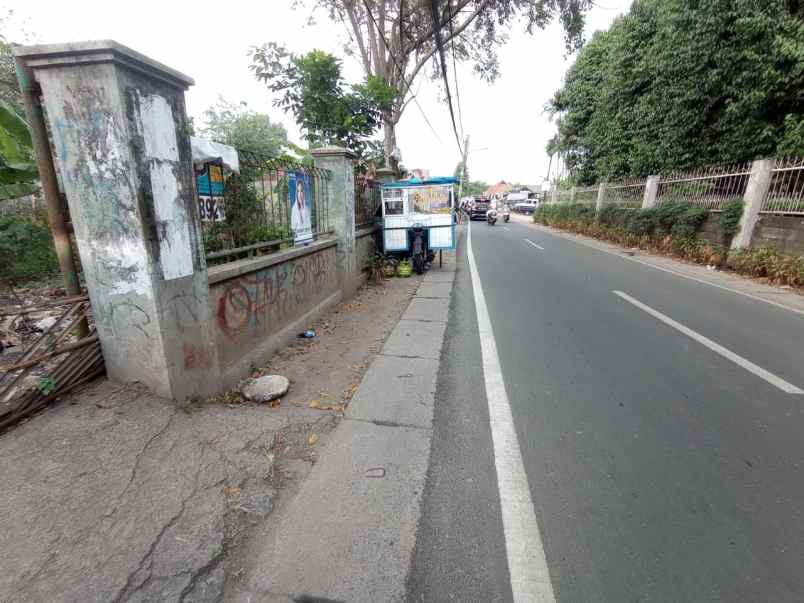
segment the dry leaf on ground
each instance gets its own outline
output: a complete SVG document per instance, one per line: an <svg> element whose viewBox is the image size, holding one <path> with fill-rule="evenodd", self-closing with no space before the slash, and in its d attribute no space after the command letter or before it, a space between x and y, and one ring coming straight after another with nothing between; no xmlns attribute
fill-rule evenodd
<svg viewBox="0 0 804 603"><path fill-rule="evenodd" d="M239 485L234 484L232 485L226 485L223 487L223 491L226 496L235 496L240 493L241 489Z"/></svg>
<svg viewBox="0 0 804 603"><path fill-rule="evenodd" d="M314 433L311 433L308 437L307 442L309 446L313 446L318 443L319 439L318 435Z"/></svg>

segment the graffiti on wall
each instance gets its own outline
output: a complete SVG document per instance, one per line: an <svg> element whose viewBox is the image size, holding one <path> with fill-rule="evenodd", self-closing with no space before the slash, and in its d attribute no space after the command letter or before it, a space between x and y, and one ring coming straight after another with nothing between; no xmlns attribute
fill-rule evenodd
<svg viewBox="0 0 804 603"><path fill-rule="evenodd" d="M335 256L333 248L224 282L213 288L213 301L215 305L215 317L219 329L226 338L233 339L248 332L273 332L279 330L288 321L305 313L323 297L329 287L334 287L336 279Z"/></svg>

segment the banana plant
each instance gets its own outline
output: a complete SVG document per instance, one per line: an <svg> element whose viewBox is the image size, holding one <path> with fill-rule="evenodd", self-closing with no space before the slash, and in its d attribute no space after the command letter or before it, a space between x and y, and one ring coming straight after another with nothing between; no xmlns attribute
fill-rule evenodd
<svg viewBox="0 0 804 603"><path fill-rule="evenodd" d="M0 100L0 201L15 198L34 193L38 190L38 172L36 163L34 159L31 136L27 124L8 103Z"/></svg>

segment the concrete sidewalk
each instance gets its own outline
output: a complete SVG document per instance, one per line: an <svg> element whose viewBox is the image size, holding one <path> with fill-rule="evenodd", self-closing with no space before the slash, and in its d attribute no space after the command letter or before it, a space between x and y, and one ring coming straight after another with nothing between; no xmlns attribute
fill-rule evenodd
<svg viewBox="0 0 804 603"><path fill-rule="evenodd" d="M329 443L321 449L319 460L302 486L280 525L275 525L257 565L261 569L245 584L231 588L225 599L233 601L292 601L304 596L340 601L402 601L405 594L405 582L412 557L430 449L436 381L455 272L455 253L445 254L443 267L434 266L426 276L410 304L369 369L350 404L344 420L335 431Z"/></svg>

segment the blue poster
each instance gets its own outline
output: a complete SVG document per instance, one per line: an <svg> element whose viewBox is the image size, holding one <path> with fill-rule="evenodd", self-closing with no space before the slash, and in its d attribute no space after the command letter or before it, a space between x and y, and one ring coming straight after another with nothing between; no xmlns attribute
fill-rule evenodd
<svg viewBox="0 0 804 603"><path fill-rule="evenodd" d="M288 172L289 192L289 198L291 206L291 227L293 231L294 240L294 244L306 244L312 241L313 237L310 206L312 201L310 176L302 172Z"/></svg>

